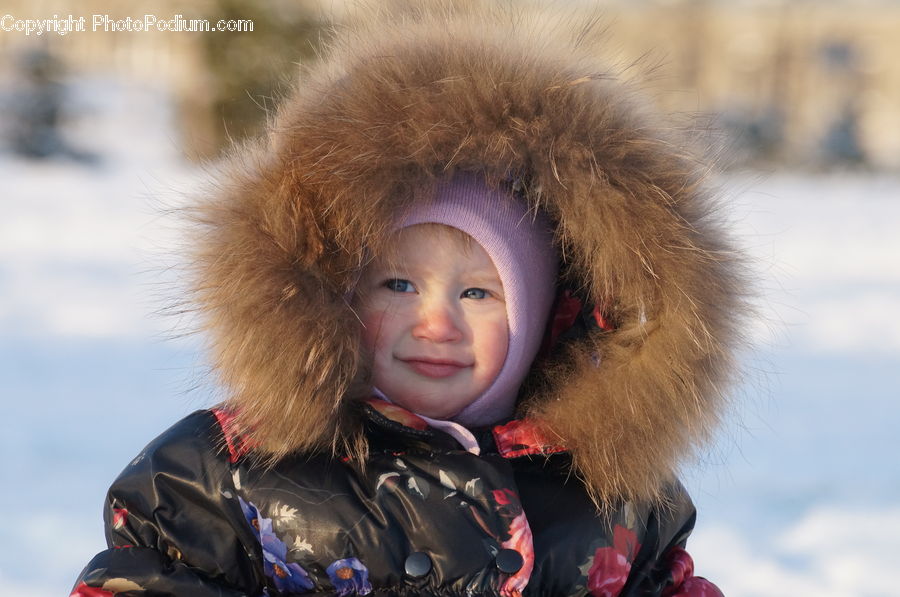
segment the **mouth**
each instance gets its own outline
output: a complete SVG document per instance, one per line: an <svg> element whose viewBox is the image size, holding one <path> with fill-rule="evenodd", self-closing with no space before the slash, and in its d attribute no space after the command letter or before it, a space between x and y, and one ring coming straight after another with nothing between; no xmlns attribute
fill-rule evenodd
<svg viewBox="0 0 900 597"><path fill-rule="evenodd" d="M402 362L416 373L423 376L435 379L440 379L450 377L471 366L472 365L449 359L436 359L421 357L415 357L411 358L404 358L398 359Z"/></svg>

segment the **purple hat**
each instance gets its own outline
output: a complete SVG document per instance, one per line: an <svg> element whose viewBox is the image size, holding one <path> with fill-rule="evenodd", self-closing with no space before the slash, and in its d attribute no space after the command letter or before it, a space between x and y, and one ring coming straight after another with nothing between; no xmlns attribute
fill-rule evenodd
<svg viewBox="0 0 900 597"><path fill-rule="evenodd" d="M463 231L481 245L490 257L503 283L509 332L508 349L506 359L497 377L489 388L452 419L468 427L490 424L513 414L519 389L539 349L555 294L558 269L558 256L553 240L553 229L544 213L528 210L527 204L507 191L491 189L479 175L468 173L460 173L438 184L433 200L416 206L397 228L427 223L443 224Z"/></svg>

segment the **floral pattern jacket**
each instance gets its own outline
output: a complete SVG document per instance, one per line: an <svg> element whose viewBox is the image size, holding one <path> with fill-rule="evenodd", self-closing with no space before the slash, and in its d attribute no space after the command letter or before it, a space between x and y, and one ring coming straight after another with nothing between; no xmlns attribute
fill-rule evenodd
<svg viewBox="0 0 900 597"><path fill-rule="evenodd" d="M465 451L453 438L398 407L373 399L363 406L371 454L363 471L340 459L323 456L298 456L267 467L260 464L250 445L232 432L232 414L222 409L195 412L155 440L127 466L108 493L105 517L109 549L97 555L85 568L73 589L72 597L123 595L244 596L272 595L348 595L633 596L721 596L716 586L693 574L693 564L683 545L694 524L694 507L678 483L667 488L668 507L626 502L607 514L596 514L581 482L571 475L566 449L545 441L526 420L475 431L481 449L478 455Z"/></svg>

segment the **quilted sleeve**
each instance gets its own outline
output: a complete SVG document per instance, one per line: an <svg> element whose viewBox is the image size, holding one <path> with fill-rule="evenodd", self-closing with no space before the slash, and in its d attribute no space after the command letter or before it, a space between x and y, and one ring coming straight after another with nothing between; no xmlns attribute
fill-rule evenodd
<svg viewBox="0 0 900 597"><path fill-rule="evenodd" d="M125 468L108 492L104 512L108 549L96 555L81 573L71 593L72 597L106 596L139 592L160 596L177 595L233 597L262 594L264 590L259 571L260 553L248 531L234 491L230 469L221 429L212 412L200 411L185 418L152 442Z"/></svg>
<svg viewBox="0 0 900 597"><path fill-rule="evenodd" d="M653 509L647 524L648 530L647 536L654 538L643 545L638 555L627 583L619 597L724 597L716 585L702 577L694 576L694 566L692 558L685 549L688 537L692 531L696 520L696 511L686 491L680 483L676 482L669 487L665 504Z"/></svg>

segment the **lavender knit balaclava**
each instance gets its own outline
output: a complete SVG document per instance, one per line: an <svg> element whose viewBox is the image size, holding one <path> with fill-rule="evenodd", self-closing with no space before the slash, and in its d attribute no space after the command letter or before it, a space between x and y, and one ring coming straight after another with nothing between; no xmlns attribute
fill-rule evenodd
<svg viewBox="0 0 900 597"><path fill-rule="evenodd" d="M553 230L545 215L528 210L525 201L504 190L489 188L481 176L469 173L460 173L438 184L433 200L420 204L399 223L397 229L425 223L443 224L463 231L480 244L491 258L503 284L509 331L508 353L498 376L484 393L453 418L455 422L468 426L487 425L512 415L520 386L528 372L540 347L548 317L555 295L558 266L558 255L553 242Z"/></svg>

